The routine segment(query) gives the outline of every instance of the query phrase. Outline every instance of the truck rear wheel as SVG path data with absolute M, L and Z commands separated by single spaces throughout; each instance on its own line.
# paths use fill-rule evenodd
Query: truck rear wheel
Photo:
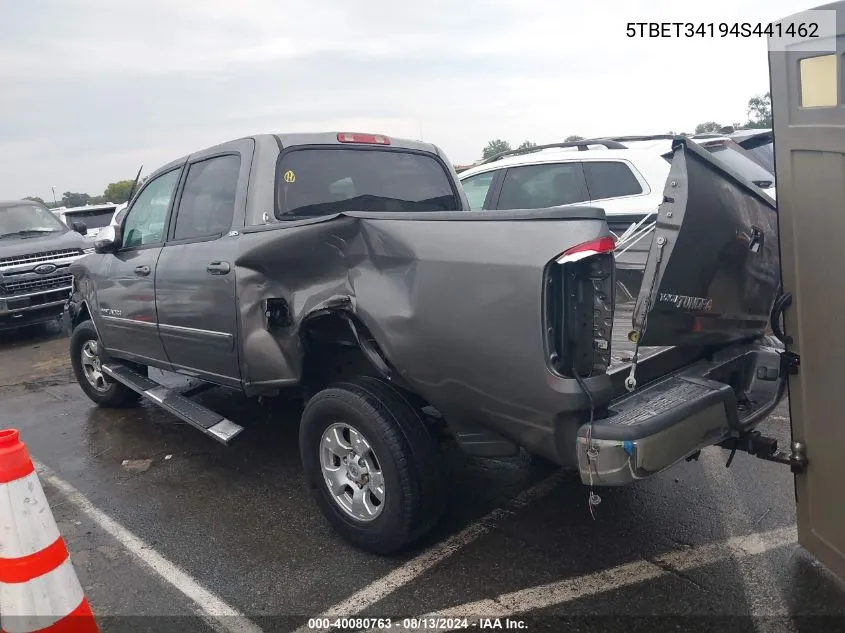
M 98 336 L 93 324 L 89 319 L 78 324 L 73 330 L 70 340 L 70 352 L 72 369 L 79 385 L 89 398 L 99 406 L 111 408 L 119 408 L 131 406 L 137 404 L 140 396 L 129 388 L 111 379 L 102 372 L 101 367 L 102 359 Z
M 446 479 L 444 465 L 435 439 L 428 429 L 422 413 L 414 408 L 400 391 L 380 379 L 363 377 L 333 385 L 315 394 L 305 406 L 300 425 L 300 452 L 307 483 L 316 502 L 335 530 L 356 546 L 371 553 L 387 555 L 403 549 L 428 532 L 441 518 L 446 507 Z

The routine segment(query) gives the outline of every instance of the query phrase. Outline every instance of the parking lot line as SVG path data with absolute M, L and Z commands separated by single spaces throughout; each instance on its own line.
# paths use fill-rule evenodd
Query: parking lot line
M 197 580 L 158 553 L 150 546 L 96 507 L 70 484 L 59 477 L 49 467 L 36 460 L 32 459 L 41 480 L 59 491 L 66 500 L 87 516 L 103 530 L 118 541 L 125 549 L 194 603 L 198 615 L 214 629 L 222 633 L 263 633 L 262 629 L 239 611 L 199 584 Z
M 758 555 L 797 542 L 797 533 L 795 525 L 767 531 L 740 536 L 687 549 L 671 551 L 650 560 L 642 559 L 590 574 L 503 594 L 491 599 L 475 601 L 428 613 L 417 618 L 466 618 L 470 620 L 481 618 L 500 618 L 513 616 L 624 588 L 671 574 L 701 568 L 733 558 L 737 560 Z M 389 629 L 372 629 L 367 633 L 379 633 Z M 764 615 L 784 615 L 779 613 L 768 613 Z
M 722 448 L 712 447 L 701 452 L 700 461 L 706 474 L 715 485 L 715 490 L 721 495 L 727 510 L 739 518 L 739 522 L 724 514 L 720 515 L 724 532 L 731 534 L 731 525 L 753 522 L 753 517 L 748 516 L 747 510 L 741 502 L 741 493 L 733 476 L 726 466 L 725 452 Z M 749 615 L 756 615 L 764 601 L 754 599 L 759 591 L 759 587 L 771 588 L 777 585 L 770 580 L 774 577 L 774 570 L 769 566 L 764 564 L 757 568 L 737 564 L 737 575 L 749 606 Z M 778 591 L 777 595 L 768 596 L 774 604 L 781 604 L 785 601 L 782 592 Z M 756 630 L 760 629 L 755 618 L 752 627 Z M 748 539 L 753 539 L 755 535 L 750 535 Z
M 318 617 L 323 618 L 350 617 L 358 614 L 362 611 L 413 580 L 488 532 L 504 519 L 533 501 L 549 494 L 563 479 L 564 473 L 559 471 L 525 490 L 499 508 L 491 512 L 454 535 L 418 555 L 384 576 L 376 580 L 343 601 L 332 606 Z M 318 629 L 302 626 L 294 633 L 315 633 Z

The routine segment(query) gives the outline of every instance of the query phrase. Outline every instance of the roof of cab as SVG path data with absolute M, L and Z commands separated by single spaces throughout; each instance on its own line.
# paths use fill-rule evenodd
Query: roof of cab
M 269 141 L 280 144 L 282 148 L 304 145 L 314 145 L 347 146 L 354 147 L 356 143 L 346 143 L 338 141 L 338 135 L 351 133 L 334 131 L 330 132 L 257 134 L 232 139 L 207 147 L 195 150 L 189 154 L 184 155 L 156 168 L 148 177 L 155 176 L 174 168 L 183 164 L 194 154 L 210 152 L 218 149 L 222 151 L 232 144 L 247 139 L 251 139 L 259 143 Z M 430 143 L 380 134 L 376 134 L 390 140 L 389 147 L 419 151 L 431 153 L 444 157 L 438 147 Z M 360 133 L 370 135 L 373 133 Z M 385 146 L 373 144 L 373 146 Z
M 333 131 L 334 132 L 276 134 L 275 137 L 279 139 L 283 148 L 302 145 L 325 145 L 354 147 L 357 143 L 340 142 L 337 137 L 343 134 L 356 134 L 357 132 L 347 132 Z M 389 147 L 421 151 L 439 154 L 436 146 L 430 143 L 382 134 L 375 134 L 390 140 Z M 360 132 L 366 135 L 373 135 L 373 133 Z

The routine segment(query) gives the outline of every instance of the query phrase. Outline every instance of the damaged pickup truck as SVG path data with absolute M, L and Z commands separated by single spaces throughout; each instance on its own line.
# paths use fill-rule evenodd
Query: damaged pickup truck
M 66 312 L 73 369 L 82 389 L 98 406 L 128 406 L 144 397 L 225 445 L 245 429 L 152 377 L 151 367 L 256 397 L 294 390 L 305 395 L 299 441 L 302 466 L 316 503 L 338 532 L 362 549 L 383 554 L 398 551 L 428 531 L 444 512 L 447 482 L 438 439 L 449 433 L 466 452 L 479 456 L 510 456 L 521 447 L 578 473 L 587 486 L 623 485 L 649 477 L 715 444 L 785 461 L 775 444 L 752 429 L 785 395 L 787 357 L 764 338 L 779 287 L 777 214 L 771 199 L 690 142 L 677 140 L 637 308 L 621 324 L 614 298 L 614 244 L 602 209 L 587 207 L 472 212 L 448 158 L 433 145 L 375 135 L 343 134 L 263 135 L 232 141 L 176 160 L 153 173 L 136 195 L 120 225 L 101 229 L 93 253 L 73 263 L 74 290 Z M 634 342 L 632 359 L 622 363 L 614 353 L 613 331 Z

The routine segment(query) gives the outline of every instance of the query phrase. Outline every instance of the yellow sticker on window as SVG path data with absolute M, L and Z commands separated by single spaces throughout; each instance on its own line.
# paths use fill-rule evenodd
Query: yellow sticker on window
M 283 177 L 285 182 L 290 183 L 294 183 L 296 179 L 295 173 L 291 170 L 289 170 L 285 172 Z

